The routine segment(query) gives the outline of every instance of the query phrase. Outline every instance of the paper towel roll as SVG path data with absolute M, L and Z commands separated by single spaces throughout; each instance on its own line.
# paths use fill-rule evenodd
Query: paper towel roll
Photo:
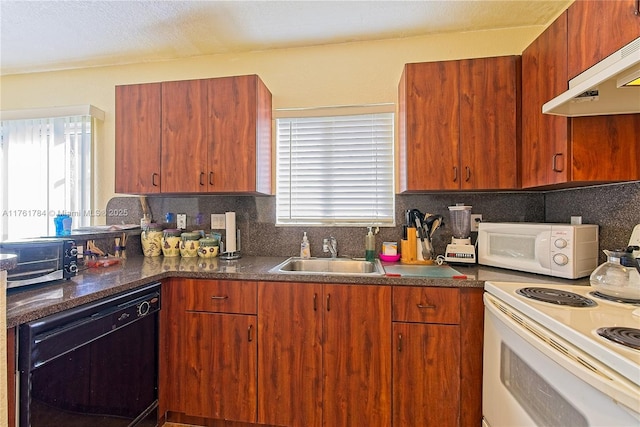
M 225 251 L 229 253 L 237 251 L 236 242 L 236 219 L 235 212 L 225 212 L 225 226 L 226 238 Z

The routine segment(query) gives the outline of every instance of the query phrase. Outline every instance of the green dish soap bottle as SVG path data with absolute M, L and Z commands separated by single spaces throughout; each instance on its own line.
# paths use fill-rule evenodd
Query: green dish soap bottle
M 375 235 L 373 234 L 372 227 L 368 227 L 368 232 L 365 238 L 365 259 L 368 261 L 375 261 Z

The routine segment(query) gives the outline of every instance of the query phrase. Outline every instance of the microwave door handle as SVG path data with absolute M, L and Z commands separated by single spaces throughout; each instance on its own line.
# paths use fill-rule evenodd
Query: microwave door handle
M 536 235 L 535 244 L 535 259 L 543 268 L 550 269 L 550 258 L 549 243 L 551 239 L 551 231 L 542 231 Z

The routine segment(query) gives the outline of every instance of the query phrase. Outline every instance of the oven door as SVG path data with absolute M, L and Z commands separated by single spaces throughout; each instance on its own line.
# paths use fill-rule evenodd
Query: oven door
M 489 294 L 485 293 L 484 363 L 483 368 L 483 409 L 484 423 L 490 427 L 567 426 L 577 427 L 586 426 L 622 426 L 639 425 L 640 411 L 638 400 L 638 387 L 564 341 L 528 319 Z

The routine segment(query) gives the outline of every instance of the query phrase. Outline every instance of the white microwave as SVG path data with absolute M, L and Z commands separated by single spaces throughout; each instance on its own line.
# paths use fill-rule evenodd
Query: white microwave
M 599 241 L 598 226 L 590 224 L 573 225 L 569 224 L 535 223 L 495 223 L 483 222 L 479 224 L 477 243 L 479 264 L 570 279 L 574 279 L 588 276 L 598 266 Z

